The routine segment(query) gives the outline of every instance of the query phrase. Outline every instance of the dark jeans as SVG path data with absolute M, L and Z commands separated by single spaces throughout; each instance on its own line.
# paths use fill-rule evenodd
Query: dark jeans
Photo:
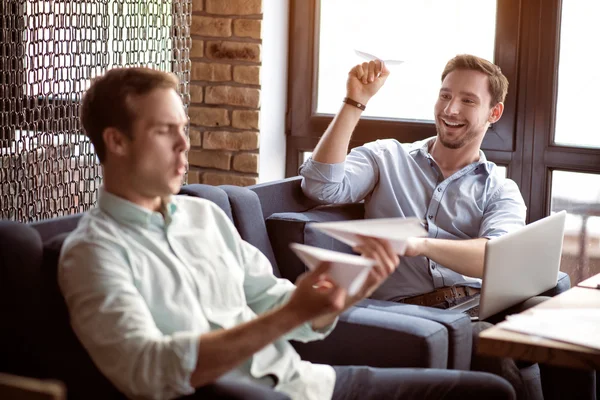
M 511 383 L 517 394 L 517 399 L 542 399 L 541 393 L 536 393 L 535 382 L 531 381 L 532 376 L 527 376 L 527 372 L 531 371 L 532 367 L 531 363 L 515 361 L 509 358 L 490 357 L 477 354 L 479 332 L 491 327 L 495 324 L 504 320 L 507 315 L 518 313 L 530 308 L 548 299 L 548 297 L 537 296 L 493 316 L 484 321 L 473 322 L 473 343 L 471 363 L 471 370 L 489 372 L 501 376 Z M 544 400 L 596 400 L 596 376 L 595 371 L 590 371 L 539 364 L 539 373 L 541 380 L 541 389 Z M 447 308 L 442 305 L 440 308 Z
M 335 366 L 336 381 L 332 400 L 355 400 L 372 399 L 376 400 L 397 399 L 457 399 L 461 400 L 470 399 L 515 399 L 514 390 L 508 382 L 492 374 L 479 372 L 450 370 L 391 368 L 377 368 L 353 366 Z

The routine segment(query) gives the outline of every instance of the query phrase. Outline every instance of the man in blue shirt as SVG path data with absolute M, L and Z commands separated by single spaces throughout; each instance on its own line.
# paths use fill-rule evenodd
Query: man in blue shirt
M 341 108 L 315 148 L 311 157 L 300 169 L 303 191 L 308 197 L 324 203 L 350 203 L 365 200 L 365 218 L 414 217 L 423 219 L 429 237 L 411 239 L 397 269 L 373 294 L 372 298 L 442 308 L 448 308 L 478 294 L 483 273 L 485 241 L 525 226 L 526 206 L 516 183 L 500 174 L 496 165 L 487 160 L 480 147 L 489 126 L 500 119 L 504 110 L 504 101 L 508 88 L 508 81 L 497 66 L 488 61 L 472 55 L 459 55 L 449 61 L 442 72 L 442 82 L 434 108 L 434 116 L 437 136 L 410 144 L 404 144 L 392 139 L 371 142 L 348 151 L 351 135 L 369 101 L 385 83 L 389 73 L 384 63 L 378 60 L 355 66 L 349 73 L 347 81 L 347 95 Z M 519 399 L 526 396 L 522 375 L 514 361 L 477 356 L 473 348 L 472 368 L 494 372 L 507 378 L 516 389 Z M 589 399 L 593 390 L 589 375 L 575 373 L 574 379 L 581 378 L 583 383 L 565 387 L 571 399 L 576 395 Z M 473 325 L 474 346 L 480 331 L 491 325 L 485 321 Z M 543 381 L 545 387 L 563 380 L 549 377 Z M 547 374 L 560 372 L 546 368 Z M 553 390 L 545 388 L 545 394 Z
M 494 375 L 471 372 L 341 367 L 314 364 L 302 360 L 287 340 L 311 341 L 323 338 L 334 328 L 339 314 L 354 303 L 371 294 L 400 262 L 387 242 L 366 237 L 358 250 L 378 261 L 358 295 L 350 297 L 329 278 L 329 264 L 323 264 L 294 283 L 276 278 L 266 257 L 257 249 L 242 240 L 230 220 L 216 205 L 206 200 L 177 195 L 186 169 L 186 152 L 190 147 L 184 131 L 188 120 L 178 92 L 179 83 L 173 75 L 144 68 L 112 69 L 93 82 L 81 104 L 81 122 L 103 166 L 103 184 L 97 206 L 82 218 L 77 228 L 66 240 L 61 252 L 58 278 L 70 315 L 73 329 L 99 369 L 128 397 L 165 399 L 194 394 L 196 389 L 224 376 L 268 386 L 293 398 L 308 400 L 362 398 L 514 398 L 514 392 L 508 383 Z

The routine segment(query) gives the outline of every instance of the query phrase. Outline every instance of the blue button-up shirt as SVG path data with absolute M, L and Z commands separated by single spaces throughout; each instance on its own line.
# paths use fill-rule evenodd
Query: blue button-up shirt
M 411 144 L 403 144 L 393 139 L 381 140 L 353 149 L 344 162 L 333 164 L 320 163 L 310 159 L 301 167 L 300 173 L 303 177 L 302 188 L 307 196 L 323 203 L 334 204 L 365 202 L 365 218 L 417 217 L 423 220 L 430 238 L 455 239 L 494 238 L 525 225 L 526 209 L 522 196 L 515 182 L 504 177 L 493 162 L 488 161 L 480 150 L 480 159 L 445 178 L 428 150 L 435 137 Z M 433 291 L 437 288 L 454 285 L 480 286 L 480 280 L 464 276 L 422 256 L 418 257 L 402 257 L 400 266 L 371 297 L 386 300 L 396 300 Z
M 241 239 L 232 223 L 220 208 L 206 200 L 185 196 L 174 196 L 161 213 L 152 212 L 102 190 L 97 207 L 83 217 L 75 231 L 66 239 L 61 252 L 58 280 L 69 310 L 73 329 L 97 366 L 123 393 L 132 398 L 168 399 L 193 393 L 190 378 L 198 361 L 198 348 L 204 344 L 199 338 L 204 333 L 222 328 L 227 329 L 254 319 L 257 315 L 285 304 L 295 288 L 292 282 L 274 277 L 269 261 L 260 251 Z M 277 377 L 276 389 L 295 399 L 319 400 L 330 398 L 335 384 L 335 373 L 332 367 L 302 361 L 287 339 L 306 341 L 322 339 L 334 326 L 323 332 L 316 332 L 306 323 L 260 350 L 230 373 L 238 379 L 262 382 L 265 376 L 273 375 Z

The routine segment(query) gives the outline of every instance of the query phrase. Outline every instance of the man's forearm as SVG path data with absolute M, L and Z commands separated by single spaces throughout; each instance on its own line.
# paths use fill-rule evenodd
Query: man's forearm
M 312 159 L 318 162 L 330 164 L 339 163 L 345 161 L 348 150 L 350 139 L 355 128 L 361 116 L 362 110 L 356 107 L 344 104 L 341 109 L 323 135 L 312 154 Z
M 303 317 L 292 312 L 285 307 L 264 313 L 253 320 L 230 329 L 214 331 L 201 335 L 199 342 L 198 360 L 195 370 L 192 374 L 190 383 L 194 387 L 199 387 L 214 381 L 227 372 L 233 369 L 255 353 L 285 334 L 307 321 Z
M 453 240 L 424 238 L 422 243 L 420 253 L 424 256 L 456 272 L 470 277 L 481 278 L 483 273 L 485 246 L 488 239 L 483 238 L 467 240 Z

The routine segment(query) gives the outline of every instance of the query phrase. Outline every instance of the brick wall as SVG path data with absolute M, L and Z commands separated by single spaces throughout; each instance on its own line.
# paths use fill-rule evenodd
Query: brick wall
M 188 183 L 204 183 L 213 185 L 228 184 L 244 186 L 258 183 L 260 86 L 262 0 L 193 0 L 191 65 L 191 84 L 190 88 L 191 102 L 189 110 L 191 148 L 188 155 L 189 164 Z

